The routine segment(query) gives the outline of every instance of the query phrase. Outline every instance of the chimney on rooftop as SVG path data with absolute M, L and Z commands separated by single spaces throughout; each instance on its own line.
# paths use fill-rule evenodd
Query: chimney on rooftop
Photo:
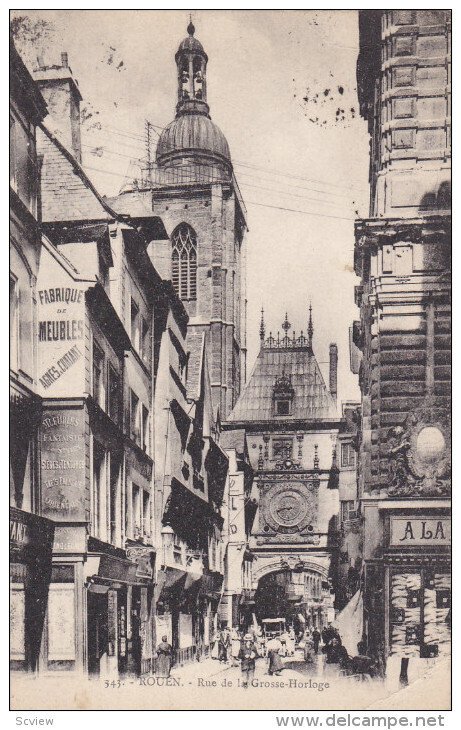
M 78 162 L 82 162 L 81 145 L 80 116 L 80 103 L 82 99 L 77 83 L 68 64 L 68 52 L 61 52 L 61 65 L 44 66 L 43 59 L 39 59 L 38 68 L 34 70 L 33 76 L 47 104 L 49 115 L 45 120 L 46 126 L 73 155 Z
M 336 343 L 331 343 L 329 349 L 329 389 L 332 397 L 336 404 L 337 398 L 337 378 L 338 356 L 338 349 Z

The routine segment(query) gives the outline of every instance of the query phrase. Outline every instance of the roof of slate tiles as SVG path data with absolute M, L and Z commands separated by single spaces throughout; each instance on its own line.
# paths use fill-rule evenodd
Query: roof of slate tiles
M 81 166 L 73 156 L 56 137 L 42 124 L 37 131 L 37 146 L 39 153 L 43 155 L 43 160 L 41 174 L 41 188 L 42 218 L 43 222 L 95 220 L 113 220 L 118 216 L 101 197 L 85 173 Z
M 110 197 L 103 197 L 107 204 L 120 214 L 127 215 L 134 217 L 153 217 L 152 202 L 152 194 L 149 190 L 147 194 L 136 190 L 120 193 L 119 195 Z
M 335 404 L 326 386 L 312 349 L 308 347 L 274 347 L 262 346 L 252 373 L 233 410 L 226 420 L 230 422 L 244 422 L 306 420 L 313 421 L 326 420 L 338 418 Z M 276 380 L 283 376 L 290 378 L 294 394 L 292 405 L 292 412 L 290 416 L 275 416 L 274 411 L 274 388 Z

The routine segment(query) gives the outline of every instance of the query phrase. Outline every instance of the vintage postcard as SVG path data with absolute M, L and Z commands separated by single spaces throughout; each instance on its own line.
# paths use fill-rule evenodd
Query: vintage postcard
M 450 10 L 61 10 L 12 10 L 10 14 L 10 634 L 11 706 L 13 710 L 203 709 L 354 710 L 449 710 L 451 705 L 451 282 Z

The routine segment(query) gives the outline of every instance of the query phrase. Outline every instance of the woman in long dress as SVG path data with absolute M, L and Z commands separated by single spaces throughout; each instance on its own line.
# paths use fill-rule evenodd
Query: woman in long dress
M 269 662 L 268 671 L 269 675 L 275 674 L 279 675 L 284 666 L 280 655 L 281 643 L 278 638 L 274 637 L 267 642 L 267 649 Z
M 211 645 L 211 658 L 214 659 L 219 659 L 219 643 L 218 641 L 219 637 L 219 633 L 216 633 L 212 640 Z
M 172 646 L 168 643 L 168 639 L 165 634 L 157 648 L 157 652 L 156 673 L 158 677 L 168 678 L 170 676 L 172 655 Z
M 234 627 L 231 631 L 231 648 L 232 666 L 238 666 L 239 663 L 238 660 L 241 647 L 241 639 L 237 628 Z
M 314 642 L 311 633 L 306 629 L 304 636 L 304 660 L 306 663 L 310 663 L 314 662 L 315 653 Z

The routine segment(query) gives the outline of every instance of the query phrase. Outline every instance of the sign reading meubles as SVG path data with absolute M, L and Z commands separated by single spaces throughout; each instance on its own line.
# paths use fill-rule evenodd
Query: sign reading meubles
M 85 521 L 85 452 L 84 429 L 84 411 L 76 409 L 56 410 L 43 411 L 41 433 L 41 463 L 42 485 L 42 514 L 57 521 Z
M 78 395 L 83 387 L 84 363 L 84 334 L 85 290 L 74 286 L 57 286 L 38 289 L 38 360 L 39 364 L 38 381 L 42 396 L 48 397 Z

